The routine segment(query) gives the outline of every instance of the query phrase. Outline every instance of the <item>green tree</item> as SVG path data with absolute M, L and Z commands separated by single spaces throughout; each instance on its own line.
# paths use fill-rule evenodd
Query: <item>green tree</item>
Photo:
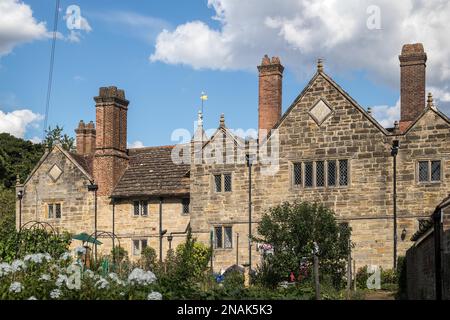
M 0 133 L 0 185 L 9 188 L 14 187 L 16 180 L 16 176 L 19 175 L 20 180 L 23 182 L 42 156 L 44 152 L 44 148 L 42 144 L 34 144 L 31 142 L 23 139 L 17 138 L 7 133 Z
M 75 147 L 74 148 L 75 142 L 74 138 L 67 135 L 67 134 L 63 133 L 64 129 L 58 125 L 56 125 L 56 127 L 52 129 L 50 126 L 46 131 L 45 129 L 46 136 L 43 142 L 44 146 L 45 146 L 50 149 L 58 142 L 61 143 L 62 146 L 65 150 L 70 151 L 74 151 Z
M 337 287 L 345 274 L 345 264 L 350 249 L 349 244 L 351 229 L 346 225 L 337 222 L 333 211 L 318 203 L 298 202 L 291 203 L 287 202 L 272 208 L 264 214 L 258 227 L 258 236 L 253 240 L 273 245 L 274 255 L 268 255 L 262 269 L 271 274 L 270 281 L 267 285 L 274 285 L 282 280 L 287 280 L 290 273 L 298 274 L 300 265 L 305 261 L 312 263 L 314 243 L 318 245 L 318 253 L 322 277 L 328 275 Z

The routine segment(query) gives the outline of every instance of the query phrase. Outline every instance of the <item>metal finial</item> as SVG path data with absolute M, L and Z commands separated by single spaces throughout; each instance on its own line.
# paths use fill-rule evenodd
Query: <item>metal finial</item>
M 202 127 L 203 125 L 203 115 L 201 110 L 199 110 L 198 113 L 198 127 Z

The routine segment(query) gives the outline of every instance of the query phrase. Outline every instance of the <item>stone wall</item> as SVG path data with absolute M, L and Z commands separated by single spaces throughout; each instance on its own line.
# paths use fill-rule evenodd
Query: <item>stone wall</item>
M 413 300 L 432 299 L 436 299 L 435 288 L 435 259 L 434 232 L 431 228 L 422 238 L 418 239 L 410 249 L 406 252 L 407 266 L 407 291 L 408 299 Z M 450 300 L 450 210 L 450 206 L 442 212 L 444 212 L 444 219 L 441 248 L 442 252 L 441 261 L 443 288 L 443 299 Z

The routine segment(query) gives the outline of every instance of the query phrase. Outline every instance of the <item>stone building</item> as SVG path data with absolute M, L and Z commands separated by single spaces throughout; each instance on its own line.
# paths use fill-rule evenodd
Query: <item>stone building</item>
M 77 153 L 70 153 L 57 146 L 47 152 L 27 180 L 16 187 L 24 192 L 22 203 L 22 221 L 45 220 L 64 230 L 90 233 L 94 231 L 94 193 L 87 190 L 89 184 L 98 184 L 98 229 L 115 233 L 123 246 L 133 257 L 138 257 L 142 248 L 148 245 L 159 251 L 161 238 L 163 256 L 170 245 L 175 246 L 183 240 L 189 225 L 199 241 L 214 245 L 214 269 L 218 270 L 235 263 L 244 264 L 249 262 L 249 251 L 254 265 L 259 261 L 259 246 L 254 243 L 249 247 L 249 202 L 251 198 L 252 233 L 256 233 L 257 224 L 264 211 L 285 201 L 302 200 L 321 202 L 333 209 L 341 223 L 348 223 L 352 228 L 353 254 L 357 267 L 369 264 L 392 268 L 394 239 L 393 214 L 393 185 L 394 169 L 391 151 L 393 145 L 399 144 L 396 169 L 397 184 L 397 239 L 398 255 L 404 255 L 411 244 L 409 240 L 418 227 L 418 219 L 429 216 L 439 202 L 448 195 L 450 179 L 450 120 L 434 106 L 432 96 L 425 102 L 425 72 L 427 56 L 421 44 L 404 45 L 400 56 L 401 92 L 401 118 L 390 128 L 384 128 L 325 72 L 322 61 L 318 62 L 317 71 L 303 90 L 282 115 L 282 81 L 284 68 L 279 59 L 265 56 L 259 67 L 258 140 L 243 139 L 227 126 L 223 115 L 215 132 L 209 139 L 204 133 L 201 114 L 191 144 L 135 149 L 126 149 L 128 102 L 123 91 L 113 87 L 101 88 L 96 101 L 96 125 L 80 123 L 77 131 Z M 250 170 L 247 164 L 247 153 L 253 161 Z

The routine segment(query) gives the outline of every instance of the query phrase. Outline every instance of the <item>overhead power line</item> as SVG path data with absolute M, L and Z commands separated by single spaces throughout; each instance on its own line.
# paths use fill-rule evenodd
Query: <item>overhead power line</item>
M 48 82 L 47 91 L 45 111 L 44 125 L 43 130 L 43 139 L 45 139 L 45 132 L 47 128 L 49 111 L 51 94 L 52 87 L 53 71 L 54 67 L 55 53 L 56 42 L 58 26 L 59 14 L 60 0 L 56 0 L 56 4 L 54 17 L 54 21 L 53 34 L 51 51 L 50 62 Z

